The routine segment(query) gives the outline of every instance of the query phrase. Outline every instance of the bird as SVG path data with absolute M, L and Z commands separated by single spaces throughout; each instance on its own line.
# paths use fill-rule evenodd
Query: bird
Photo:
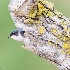
M 9 36 L 8 38 L 11 38 L 17 41 L 24 42 L 26 46 L 27 45 L 31 44 L 30 41 L 31 40 L 27 37 L 25 37 L 24 33 L 25 35 L 25 31 L 24 31 L 20 28 L 17 29 L 12 31 Z
M 21 41 L 22 43 L 23 39 L 23 38 L 25 31 L 23 31 L 23 30 L 19 28 L 20 29 L 17 29 L 11 32 L 9 37 L 7 38 L 13 38 L 14 40 Z

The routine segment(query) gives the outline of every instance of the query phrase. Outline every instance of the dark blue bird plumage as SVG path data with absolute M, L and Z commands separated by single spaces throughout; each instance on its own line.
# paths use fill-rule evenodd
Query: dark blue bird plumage
M 10 37 L 13 35 L 18 36 L 19 34 L 19 33 L 23 36 L 25 32 L 26 31 L 24 31 L 20 28 L 17 29 L 11 32 Z

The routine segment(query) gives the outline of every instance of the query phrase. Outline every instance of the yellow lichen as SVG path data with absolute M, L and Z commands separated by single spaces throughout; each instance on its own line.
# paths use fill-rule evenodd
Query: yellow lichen
M 38 28 L 39 33 L 42 34 L 44 33 L 45 29 L 45 27 L 41 26 Z
M 51 11 L 48 11 L 47 16 L 50 16 L 48 17 L 52 18 L 53 14 Z
M 29 12 L 28 17 L 35 18 L 37 11 L 36 12 L 36 7 L 35 7 Z
M 65 41 L 70 41 L 70 40 L 66 35 L 66 34 L 63 35 L 62 33 L 58 32 L 57 31 L 55 28 L 52 28 L 52 34 L 53 34 L 59 38 L 60 40 Z
M 67 32 L 67 26 L 68 22 L 64 20 L 61 20 L 60 23 L 64 29 L 65 32 Z
M 52 28 L 52 32 L 53 34 L 57 32 L 58 31 L 54 28 Z
M 62 47 L 65 49 L 66 49 L 70 48 L 70 44 L 68 43 L 64 43 Z
M 38 4 L 38 8 L 44 8 L 44 6 L 39 3 Z
M 24 23 L 27 23 L 25 24 L 30 23 L 34 23 L 34 20 L 30 18 L 25 20 L 24 19 Z
M 53 10 L 54 4 L 50 2 L 43 0 L 38 0 L 41 2 L 45 5 L 47 5 L 47 7 Z
M 44 6 L 39 3 L 38 4 L 38 8 L 37 15 L 42 15 L 43 12 L 47 12 L 47 10 L 48 9 L 44 8 Z
M 68 49 L 67 52 L 70 56 L 70 49 Z
M 28 17 L 35 18 L 37 15 L 37 17 L 40 16 L 44 14 L 45 16 L 49 16 L 51 18 L 53 16 L 53 12 L 47 10 L 50 10 L 47 8 L 53 9 L 53 7 L 54 5 L 50 2 L 43 0 L 39 0 L 38 4 L 37 2 L 38 9 L 35 5 L 33 8 L 29 13 L 27 16 Z M 48 8 L 44 7 L 45 3 L 46 4 Z M 42 5 L 40 2 L 40 1 L 43 3 Z M 29 20 L 28 22 L 30 22 Z M 38 21 L 37 20 L 37 22 L 38 22 Z
M 62 24 L 64 24 L 65 21 L 63 19 L 59 22 Z
M 39 20 L 35 22 L 37 23 L 35 24 L 40 24 L 42 22 Z
M 70 39 L 67 37 L 63 37 L 62 40 L 64 41 L 68 41 Z
M 66 54 L 66 51 L 62 50 L 61 51 L 62 54 Z

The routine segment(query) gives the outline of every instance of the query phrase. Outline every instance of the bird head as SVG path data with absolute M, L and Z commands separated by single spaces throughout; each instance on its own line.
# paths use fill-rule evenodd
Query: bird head
M 9 37 L 7 38 L 11 38 L 18 41 L 23 41 L 24 37 L 25 30 L 24 32 L 23 30 L 19 28 L 20 29 L 17 29 L 11 32 Z

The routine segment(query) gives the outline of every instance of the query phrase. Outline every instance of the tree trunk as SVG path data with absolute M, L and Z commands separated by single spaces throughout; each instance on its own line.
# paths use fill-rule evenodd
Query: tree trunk
M 26 25 L 29 25 L 29 23 L 34 24 L 41 23 L 41 22 L 43 23 L 39 25 L 41 26 L 42 24 L 46 29 L 47 37 L 49 37 L 45 39 L 50 40 L 51 44 L 50 45 L 47 41 L 46 44 L 48 45 L 44 46 L 24 46 L 25 49 L 26 47 L 26 49 L 31 51 L 38 56 L 50 61 L 50 62 L 54 64 L 61 70 L 70 70 L 70 49 L 69 51 L 70 47 L 70 19 L 69 19 L 64 16 L 59 12 L 55 9 L 53 4 L 47 1 L 43 0 L 39 0 L 39 1 L 37 0 L 37 2 L 33 0 L 27 0 L 25 3 L 25 5 L 23 2 L 19 2 L 23 4 L 18 4 L 18 1 L 17 3 L 13 0 L 14 1 L 10 3 L 9 6 L 10 13 L 13 20 L 17 28 L 22 28 L 22 29 L 27 31 L 32 29 Z M 38 31 L 41 33 L 43 33 L 43 30 Z M 15 2 L 15 6 L 14 7 L 13 2 Z M 29 12 L 32 11 L 34 12 Z M 49 34 L 51 33 L 52 35 Z M 43 39 L 45 40 L 44 37 Z M 23 0 L 19 0 L 21 1 Z M 16 9 L 15 7 L 16 5 Z M 57 44 L 57 48 L 56 46 Z M 21 7 L 18 7 L 19 6 Z

